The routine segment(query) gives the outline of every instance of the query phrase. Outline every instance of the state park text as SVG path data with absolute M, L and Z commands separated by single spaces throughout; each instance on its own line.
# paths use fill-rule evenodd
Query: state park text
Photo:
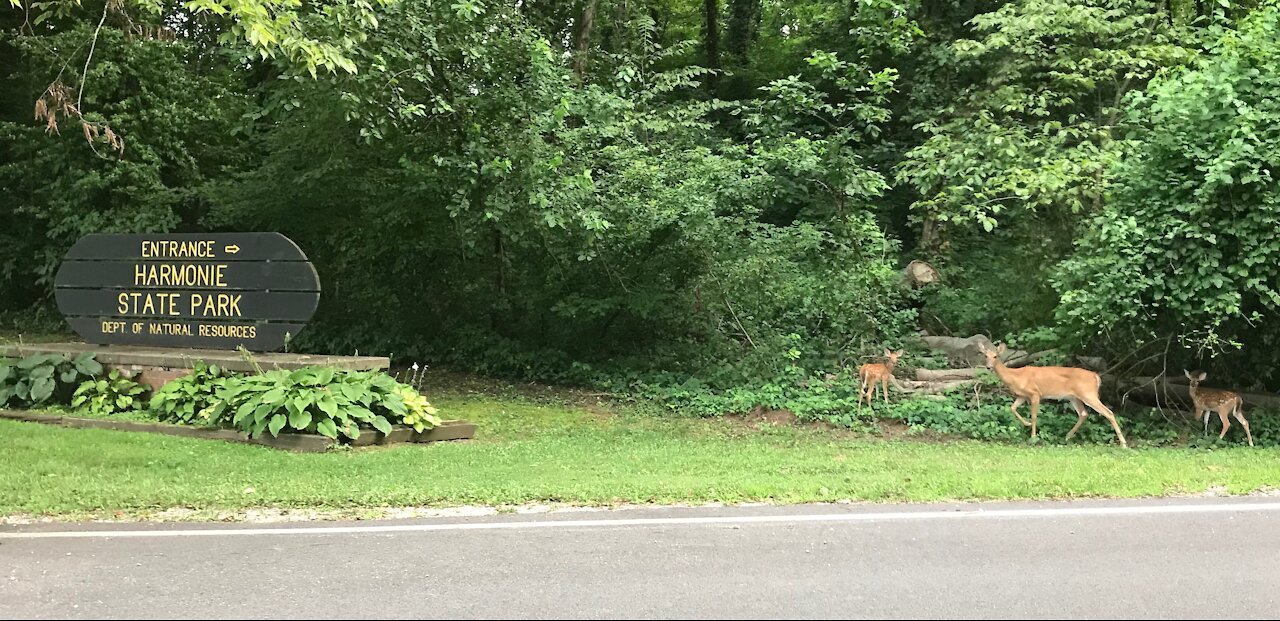
M 202 317 L 243 317 L 239 304 L 244 295 L 227 293 L 187 293 L 126 291 L 118 294 L 116 312 L 123 316 L 153 316 L 160 315 Z M 215 263 L 155 264 L 136 263 L 133 268 L 134 274 L 133 285 L 146 287 L 163 286 L 182 288 L 227 288 L 226 273 L 228 265 Z M 146 258 L 180 258 L 213 259 L 215 242 L 211 240 L 185 241 L 144 240 L 141 244 L 141 257 Z M 234 254 L 235 246 L 229 246 L 224 250 Z
M 95 234 L 84 237 L 69 251 L 54 282 L 59 307 L 74 329 L 92 343 L 234 348 L 242 344 L 256 350 L 271 350 L 284 344 L 316 312 L 321 286 L 314 268 L 298 246 L 279 233 L 151 234 Z

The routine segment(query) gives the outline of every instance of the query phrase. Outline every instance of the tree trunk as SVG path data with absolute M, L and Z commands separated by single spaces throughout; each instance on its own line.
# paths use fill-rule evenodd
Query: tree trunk
M 719 0 L 705 0 L 704 46 L 706 57 L 706 64 L 708 69 L 716 70 L 720 69 L 720 42 L 719 13 Z M 714 93 L 716 86 L 717 74 L 713 73 L 708 76 L 707 81 L 708 88 Z
M 591 43 L 591 33 L 594 22 L 598 0 L 586 0 L 575 29 L 575 54 L 573 62 L 573 71 L 580 79 L 585 70 Z
M 735 62 L 739 65 L 744 65 L 751 45 L 755 38 L 759 21 L 761 16 L 761 0 L 730 0 L 727 35 L 728 52 L 734 56 Z

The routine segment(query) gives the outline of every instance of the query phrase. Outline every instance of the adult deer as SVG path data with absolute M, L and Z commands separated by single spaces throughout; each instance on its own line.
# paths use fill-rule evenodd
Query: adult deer
M 1083 369 L 1071 367 L 1044 367 L 1028 366 L 1020 368 L 1008 368 L 1000 357 L 1007 349 L 1002 343 L 993 351 L 980 344 L 980 349 L 986 358 L 987 368 L 994 371 L 1015 396 L 1015 400 L 1011 407 L 1012 412 L 1023 425 L 1031 427 L 1031 438 L 1037 438 L 1037 415 L 1041 399 L 1069 400 L 1078 414 L 1078 421 L 1065 438 L 1069 441 L 1082 425 L 1088 414 L 1085 405 L 1099 413 L 1110 422 L 1122 447 L 1127 448 L 1127 443 L 1111 410 L 1102 403 L 1099 397 L 1101 378 L 1097 373 Z M 1029 400 L 1031 407 L 1031 422 L 1026 421 L 1018 412 L 1018 407 Z
M 1216 412 L 1221 420 L 1222 426 L 1219 438 L 1222 439 L 1230 426 L 1228 414 L 1233 415 L 1245 429 L 1250 447 L 1254 446 L 1249 425 L 1243 414 L 1243 401 L 1240 395 L 1230 391 L 1202 388 L 1198 385 L 1206 378 L 1206 374 L 1202 371 L 1194 375 L 1184 369 L 1184 373 L 1190 381 L 1190 394 L 1195 410 L 1195 415 L 1198 419 L 1203 413 L 1204 429 L 1206 434 L 1211 411 Z
M 886 404 L 888 403 L 887 395 L 888 391 L 887 386 L 892 377 L 893 368 L 906 350 L 900 350 L 893 352 L 886 348 L 884 352 L 886 363 L 871 363 L 862 365 L 859 370 L 860 381 L 864 392 L 860 392 L 860 404 L 864 396 L 869 407 L 878 381 Z

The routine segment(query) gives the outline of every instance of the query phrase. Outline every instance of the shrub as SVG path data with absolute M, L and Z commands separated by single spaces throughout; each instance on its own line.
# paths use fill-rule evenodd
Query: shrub
M 113 369 L 107 376 L 83 382 L 75 392 L 70 405 L 76 413 L 93 416 L 107 416 L 121 412 L 127 412 L 135 409 L 135 404 L 142 401 L 142 396 L 147 389 L 133 380 L 131 376 L 122 375 L 119 371 Z
M 256 438 L 266 431 L 276 436 L 283 430 L 318 433 L 333 438 L 357 439 L 362 432 L 361 427 L 371 427 L 385 434 L 392 432 L 392 424 L 406 424 L 421 432 L 439 424 L 435 409 L 415 390 L 380 372 L 341 372 L 325 367 L 309 367 L 293 371 L 277 370 L 257 375 L 230 379 L 216 393 L 216 400 L 210 409 L 210 417 L 219 420 L 229 416 L 231 425 Z
M 72 387 L 77 386 L 85 379 L 101 373 L 102 367 L 91 354 L 85 353 L 72 358 L 62 354 L 38 354 L 15 361 L 0 362 L 0 406 L 15 404 L 26 407 L 50 403 L 67 403 L 72 395 Z
M 219 418 L 214 418 L 212 409 L 217 391 L 223 387 L 229 376 L 225 370 L 215 365 L 207 365 L 203 362 L 197 362 L 191 373 L 167 383 L 153 395 L 150 401 L 150 411 L 158 418 L 164 421 L 187 424 L 221 425 L 225 422 Z

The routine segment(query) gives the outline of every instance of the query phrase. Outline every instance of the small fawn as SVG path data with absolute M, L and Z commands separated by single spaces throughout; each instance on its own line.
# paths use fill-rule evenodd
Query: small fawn
M 869 407 L 871 405 L 877 382 L 879 383 L 886 405 L 888 403 L 887 392 L 888 383 L 892 378 L 892 372 L 897 362 L 904 354 L 906 350 L 900 350 L 893 352 L 886 348 L 884 354 L 886 359 L 886 363 L 871 363 L 862 365 L 859 370 L 859 376 L 863 392 L 860 392 L 860 405 L 864 397 Z
M 1208 376 L 1202 371 L 1194 374 L 1184 369 L 1184 373 L 1190 382 L 1190 394 L 1195 410 L 1194 414 L 1198 419 L 1203 413 L 1204 429 L 1206 435 L 1211 411 L 1216 412 L 1221 420 L 1222 426 L 1219 438 L 1221 440 L 1230 427 L 1229 414 L 1234 416 L 1245 429 L 1250 447 L 1254 446 L 1249 425 L 1243 414 L 1243 400 L 1239 394 L 1223 390 L 1202 388 L 1198 385 Z

